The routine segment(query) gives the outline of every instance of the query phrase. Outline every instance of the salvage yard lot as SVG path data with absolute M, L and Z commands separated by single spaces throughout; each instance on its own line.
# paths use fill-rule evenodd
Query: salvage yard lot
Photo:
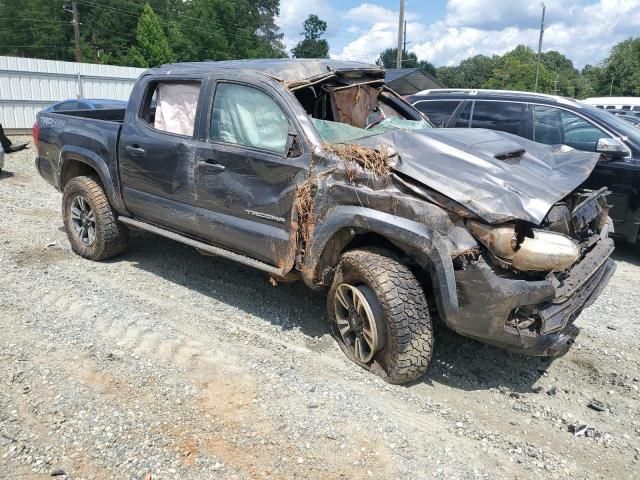
M 61 195 L 36 175 L 32 149 L 7 156 L 0 178 L 0 455 L 0 478 L 48 478 L 55 469 L 74 478 L 186 478 L 637 478 L 640 463 L 640 248 L 620 244 L 614 254 L 618 269 L 603 295 L 576 321 L 581 334 L 567 356 L 552 361 L 515 355 L 440 330 L 433 363 L 424 379 L 410 386 L 391 386 L 348 361 L 328 334 L 323 297 L 298 284 L 271 285 L 264 274 L 216 257 L 203 257 L 190 248 L 147 233 L 135 232 L 126 254 L 102 264 L 84 260 L 70 252 L 60 215 Z

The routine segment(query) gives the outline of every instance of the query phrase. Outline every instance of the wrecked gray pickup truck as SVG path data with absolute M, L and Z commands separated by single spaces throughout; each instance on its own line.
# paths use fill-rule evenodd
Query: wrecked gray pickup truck
M 614 271 L 606 192 L 580 189 L 599 157 L 560 145 L 551 147 L 492 130 L 434 130 L 421 114 L 384 85 L 384 71 L 377 66 L 348 62 L 285 59 L 174 64 L 147 70 L 136 83 L 126 110 L 40 113 L 33 131 L 39 149 L 36 164 L 41 175 L 63 192 L 62 218 L 73 250 L 83 257 L 101 261 L 125 250 L 129 228 L 143 229 L 267 272 L 276 280 L 302 279 L 311 288 L 328 288 L 328 312 L 336 339 L 350 360 L 396 384 L 416 379 L 427 370 L 434 346 L 432 322 L 437 320 L 463 335 L 519 352 L 537 355 L 562 355 L 570 345 L 576 329 L 570 327 L 578 314 L 598 296 Z

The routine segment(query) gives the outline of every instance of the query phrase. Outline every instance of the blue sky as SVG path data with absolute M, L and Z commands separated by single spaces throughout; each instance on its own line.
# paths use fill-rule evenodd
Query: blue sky
M 419 58 L 429 60 L 437 66 L 458 64 L 463 59 L 476 54 L 502 54 L 521 43 L 537 49 L 538 33 L 541 9 L 539 0 L 406 0 L 407 38 L 409 42 L 408 49 L 415 52 Z M 329 24 L 326 37 L 330 45 L 330 55 L 334 58 L 367 61 L 373 61 L 384 48 L 396 46 L 399 0 L 281 0 L 278 23 L 285 35 L 285 42 L 290 49 L 301 37 L 302 23 L 311 12 L 318 15 Z M 563 0 L 547 1 L 546 26 L 542 50 L 557 50 L 566 55 L 580 68 L 586 64 L 596 64 L 606 57 L 614 44 L 640 32 L 640 0 Z

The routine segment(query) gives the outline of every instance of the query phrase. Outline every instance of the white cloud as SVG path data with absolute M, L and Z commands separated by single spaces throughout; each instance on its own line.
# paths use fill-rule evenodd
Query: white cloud
M 408 49 L 415 52 L 419 58 L 428 60 L 437 65 L 453 65 L 470 56 L 478 54 L 503 54 L 521 43 L 536 49 L 541 9 L 538 1 L 508 0 L 449 0 L 445 18 L 429 25 L 421 23 L 415 13 L 408 12 L 407 36 L 412 42 Z M 588 63 L 595 64 L 605 58 L 614 44 L 640 32 L 640 2 L 636 0 L 598 0 L 586 5 L 580 4 L 578 0 L 547 2 L 543 50 L 558 50 L 574 61 L 578 68 Z M 364 25 L 359 36 L 339 48 L 332 49 L 332 58 L 373 61 L 383 49 L 395 46 L 397 39 L 397 12 L 373 4 L 363 3 L 345 13 L 341 18 L 359 25 Z

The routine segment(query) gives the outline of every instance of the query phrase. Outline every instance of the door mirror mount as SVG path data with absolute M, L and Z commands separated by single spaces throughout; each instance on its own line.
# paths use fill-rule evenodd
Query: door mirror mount
M 294 158 L 300 156 L 302 153 L 302 148 L 299 141 L 297 134 L 294 132 L 289 132 L 288 134 L 285 153 L 285 158 Z

